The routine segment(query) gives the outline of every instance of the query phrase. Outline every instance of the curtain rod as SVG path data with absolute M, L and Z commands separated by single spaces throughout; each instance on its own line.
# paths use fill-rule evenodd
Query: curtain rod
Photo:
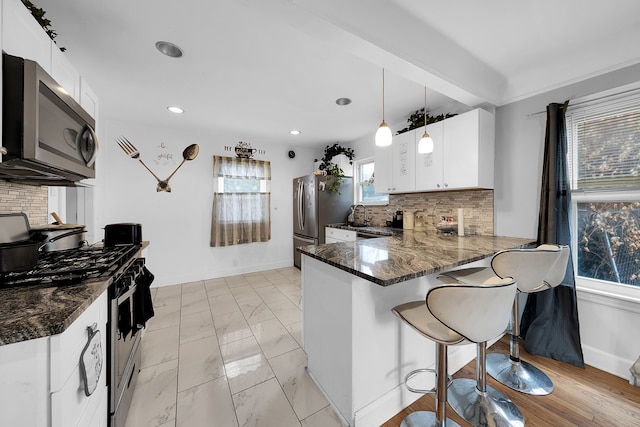
M 582 100 L 584 101 L 578 101 L 574 103 L 571 103 L 571 99 L 569 99 L 569 107 L 574 107 L 613 97 L 623 95 L 634 92 L 640 91 L 640 88 L 637 87 L 630 89 L 619 92 L 613 93 L 609 93 L 598 97 Z M 528 118 L 534 117 L 546 113 L 546 110 L 537 112 L 526 115 Z

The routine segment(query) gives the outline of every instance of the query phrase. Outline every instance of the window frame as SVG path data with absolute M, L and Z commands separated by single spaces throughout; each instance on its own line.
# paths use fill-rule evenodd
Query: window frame
M 266 242 L 271 240 L 271 162 L 267 160 L 257 160 L 213 155 L 213 199 L 210 247 L 222 247 L 249 243 Z M 258 191 L 225 191 L 225 182 L 226 178 L 241 181 L 248 180 L 260 182 Z
M 574 189 L 574 182 L 577 171 L 577 161 L 573 162 L 568 157 L 571 180 L 571 224 L 572 258 L 575 274 L 576 288 L 600 296 L 610 297 L 640 304 L 640 286 L 620 283 L 578 275 L 578 249 L 579 245 L 578 224 L 578 204 L 594 202 L 635 202 L 640 201 L 640 189 L 604 189 L 600 190 L 594 189 Z M 571 116 L 575 111 L 583 109 L 585 105 L 603 109 L 613 108 L 611 104 L 614 99 L 632 97 L 640 101 L 640 82 L 575 100 L 569 106 L 566 117 L 567 133 L 569 148 L 568 156 L 572 155 L 571 153 L 576 151 L 577 145 L 575 129 L 571 127 Z
M 353 175 L 354 175 L 353 196 L 354 204 L 363 204 L 367 206 L 388 206 L 389 202 L 389 193 L 386 194 L 388 200 L 384 201 L 365 201 L 367 202 L 361 200 L 361 190 L 360 186 L 361 178 L 360 179 L 361 171 L 361 166 L 366 164 L 373 163 L 375 164 L 375 157 L 369 157 L 353 161 L 354 170 Z M 375 172 L 375 165 L 374 170 Z

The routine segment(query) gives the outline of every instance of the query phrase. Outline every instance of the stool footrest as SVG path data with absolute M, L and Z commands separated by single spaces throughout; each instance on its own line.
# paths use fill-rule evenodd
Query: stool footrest
M 436 389 L 435 387 L 431 389 L 427 390 L 423 389 L 418 389 L 413 387 L 408 384 L 408 381 L 419 374 L 427 372 L 435 374 L 437 373 L 435 369 L 427 368 L 422 368 L 420 369 L 412 370 L 405 376 L 404 383 L 407 389 L 412 392 L 416 393 L 427 394 L 436 394 Z M 451 384 L 452 378 L 450 375 L 447 375 L 447 387 Z

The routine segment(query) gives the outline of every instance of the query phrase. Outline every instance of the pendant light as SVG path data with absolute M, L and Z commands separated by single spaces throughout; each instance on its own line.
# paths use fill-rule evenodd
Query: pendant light
M 425 95 L 424 118 L 424 124 L 425 128 L 424 133 L 418 144 L 418 153 L 425 154 L 432 153 L 434 149 L 434 144 L 432 139 L 427 132 L 427 116 L 426 97 L 427 89 L 425 85 Z
M 392 141 L 392 134 L 390 129 L 387 125 L 384 119 L 384 67 L 382 70 L 382 121 L 375 135 L 375 144 L 378 146 L 387 146 L 391 145 Z

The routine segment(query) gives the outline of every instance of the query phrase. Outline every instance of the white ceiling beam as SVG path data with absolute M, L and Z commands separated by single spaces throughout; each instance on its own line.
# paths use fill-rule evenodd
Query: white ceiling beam
M 323 41 L 328 45 L 348 52 L 418 84 L 423 85 L 471 107 L 491 105 L 499 105 L 507 86 L 506 79 L 479 59 L 422 22 L 389 2 L 358 0 L 246 0 L 253 7 L 257 7 L 303 32 Z

